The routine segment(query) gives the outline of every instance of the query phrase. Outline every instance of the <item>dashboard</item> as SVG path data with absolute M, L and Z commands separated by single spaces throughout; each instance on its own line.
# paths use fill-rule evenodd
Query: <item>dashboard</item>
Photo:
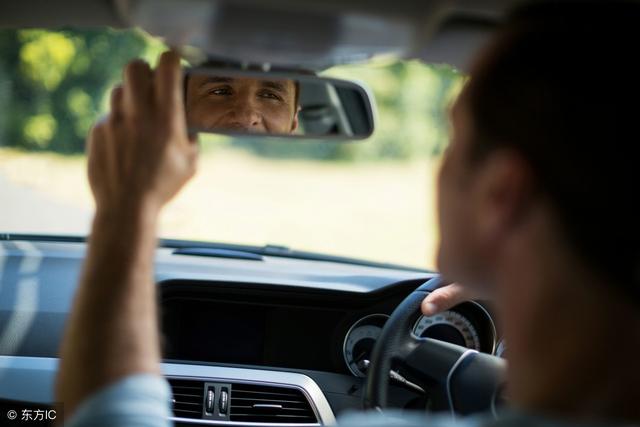
M 343 345 L 348 334 L 359 319 L 379 312 L 390 314 L 397 305 L 416 284 L 412 281 L 377 295 L 361 296 L 340 292 L 310 292 L 306 290 L 282 289 L 246 284 L 240 285 L 236 284 L 186 281 L 174 281 L 161 284 L 161 308 L 165 358 L 172 360 L 183 360 L 277 367 L 321 371 L 352 376 L 349 366 L 345 362 Z
M 340 413 L 360 409 L 370 352 L 388 317 L 406 296 L 431 277 L 432 273 L 377 266 L 370 266 L 269 256 L 254 260 L 185 255 L 174 248 L 161 247 L 156 250 L 156 278 L 163 345 L 162 370 L 173 388 L 175 425 L 192 425 L 203 420 L 210 424 L 241 425 L 244 421 L 252 424 L 287 425 L 292 418 L 287 411 L 304 414 L 296 423 L 307 425 L 331 424 Z M 13 340 L 0 340 L 0 407 L 21 403 L 52 404 L 60 341 L 75 291 L 86 249 L 85 243 L 30 240 L 17 242 L 0 240 L 0 330 L 17 331 Z M 443 339 L 489 353 L 495 353 L 499 337 L 488 305 L 469 302 L 431 318 L 416 316 L 413 328 L 414 335 Z M 424 409 L 426 396 L 391 382 L 389 402 L 394 407 Z M 36 289 L 36 299 L 24 299 L 25 289 Z M 220 410 L 223 400 L 230 405 L 224 414 Z M 274 396 L 286 397 L 274 401 Z
M 339 292 L 317 293 L 283 291 L 222 283 L 183 281 L 173 281 L 161 284 L 161 307 L 164 357 L 171 360 L 181 360 L 287 368 L 329 372 L 365 378 L 373 347 L 386 321 L 397 305 L 417 286 L 413 281 L 397 285 L 389 291 L 364 297 L 349 296 Z M 413 330 L 415 336 L 439 339 L 493 355 L 497 344 L 497 332 L 491 316 L 484 306 L 476 302 L 468 302 L 432 317 L 417 316 Z

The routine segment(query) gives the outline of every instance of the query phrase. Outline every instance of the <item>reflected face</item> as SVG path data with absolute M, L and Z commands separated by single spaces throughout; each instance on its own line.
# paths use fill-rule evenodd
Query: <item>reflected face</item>
M 198 75 L 190 75 L 187 82 L 186 99 L 187 120 L 189 127 L 203 130 L 260 133 L 289 134 L 295 132 L 298 126 L 298 107 L 296 103 L 296 86 L 293 80 L 276 80 Z

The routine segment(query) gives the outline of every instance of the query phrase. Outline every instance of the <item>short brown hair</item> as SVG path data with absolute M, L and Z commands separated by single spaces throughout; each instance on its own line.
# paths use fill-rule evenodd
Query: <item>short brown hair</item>
M 550 198 L 568 238 L 577 251 L 590 266 L 621 284 L 640 301 L 640 245 L 638 201 L 640 178 L 638 161 L 635 156 L 640 128 L 640 76 L 636 65 L 640 40 L 640 4 L 620 1 L 555 1 L 530 4 L 513 12 L 473 69 L 471 78 L 462 95 L 472 117 L 475 137 L 471 154 L 477 161 L 496 148 L 516 149 L 530 165 L 540 190 Z

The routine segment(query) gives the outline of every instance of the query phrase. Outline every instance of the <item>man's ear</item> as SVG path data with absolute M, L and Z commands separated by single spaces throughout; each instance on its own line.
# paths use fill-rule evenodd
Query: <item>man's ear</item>
M 291 133 L 295 133 L 298 128 L 299 124 L 299 113 L 301 109 L 301 107 L 299 105 L 295 107 L 295 109 L 291 126 Z
M 476 183 L 478 191 L 480 214 L 479 222 L 480 230 L 486 240 L 490 245 L 505 237 L 524 221 L 531 207 L 534 195 L 533 176 L 530 166 L 517 151 L 504 149 L 496 151 L 487 155 L 487 158 L 482 161 Z

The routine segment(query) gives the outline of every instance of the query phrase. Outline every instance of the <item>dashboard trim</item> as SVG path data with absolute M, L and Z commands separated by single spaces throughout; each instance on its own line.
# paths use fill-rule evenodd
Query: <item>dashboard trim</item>
M 234 368 L 219 366 L 187 365 L 163 363 L 163 372 L 166 378 L 185 380 L 199 380 L 204 381 L 237 384 L 250 384 L 276 386 L 299 389 L 309 402 L 319 423 L 266 423 L 242 421 L 202 420 L 191 418 L 171 417 L 170 420 L 183 422 L 188 419 L 191 424 L 200 424 L 234 426 L 254 425 L 259 426 L 286 426 L 290 427 L 301 426 L 318 426 L 335 424 L 335 417 L 328 402 L 316 382 L 306 375 L 293 372 L 269 371 L 257 369 Z M 185 373 L 178 375 L 167 372 L 176 368 Z M 203 368 L 210 369 L 210 375 L 203 375 Z M 233 373 L 234 377 L 219 376 L 219 374 Z M 183 368 L 196 368 L 197 372 L 192 369 Z M 193 373 L 198 375 L 187 375 Z M 322 403 L 323 398 L 326 404 Z
M 245 422 L 222 421 L 212 420 L 203 420 L 175 417 L 170 417 L 169 419 L 174 422 L 187 423 L 197 425 L 208 425 L 231 426 L 245 426 L 268 427 L 316 427 L 321 426 L 324 424 L 316 423 L 267 423 Z

